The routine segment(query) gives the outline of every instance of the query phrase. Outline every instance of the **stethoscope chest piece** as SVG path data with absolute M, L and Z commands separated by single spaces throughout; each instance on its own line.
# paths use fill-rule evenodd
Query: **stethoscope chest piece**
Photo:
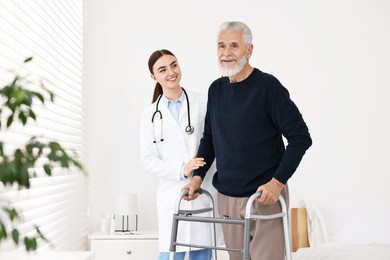
M 194 127 L 192 125 L 188 125 L 185 129 L 185 132 L 189 135 L 193 134 L 194 132 Z

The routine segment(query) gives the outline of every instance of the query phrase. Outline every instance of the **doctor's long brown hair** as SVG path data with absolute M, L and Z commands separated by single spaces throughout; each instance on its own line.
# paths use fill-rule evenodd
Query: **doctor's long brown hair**
M 174 57 L 176 56 L 170 51 L 165 49 L 161 49 L 154 52 L 153 52 L 149 58 L 148 63 L 149 70 L 152 75 L 153 75 L 153 67 L 157 60 L 164 55 L 170 55 Z M 162 87 L 159 83 L 156 83 L 156 84 L 153 95 L 152 102 L 153 103 L 156 101 L 159 95 L 163 94 L 163 90 Z

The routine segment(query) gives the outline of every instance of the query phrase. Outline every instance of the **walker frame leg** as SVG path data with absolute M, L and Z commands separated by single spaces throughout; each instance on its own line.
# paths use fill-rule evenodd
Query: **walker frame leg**
M 208 195 L 212 203 L 213 217 L 192 217 L 191 212 L 195 214 L 202 212 L 209 209 L 203 209 L 191 211 L 185 211 L 191 213 L 184 216 L 180 216 L 180 204 L 182 199 L 188 192 L 188 190 L 182 192 L 181 196 L 177 199 L 177 210 L 173 213 L 173 218 L 170 249 L 170 260 L 174 260 L 174 256 L 176 251 L 176 245 L 193 247 L 214 249 L 215 260 L 217 260 L 217 250 L 242 252 L 243 256 L 243 260 L 250 260 L 250 235 L 251 221 L 258 219 L 269 219 L 282 218 L 282 220 L 285 244 L 285 256 L 286 260 L 292 260 L 288 220 L 288 213 L 286 203 L 283 197 L 279 195 L 279 202 L 281 206 L 281 212 L 267 215 L 257 215 L 251 214 L 251 207 L 256 198 L 260 197 L 262 192 L 257 192 L 250 196 L 246 205 L 245 219 L 233 219 L 215 218 L 214 202 L 210 193 L 204 190 L 200 190 L 200 194 L 204 193 Z M 193 221 L 198 222 L 213 223 L 214 227 L 214 246 L 206 246 L 178 243 L 177 242 L 178 221 Z M 216 223 L 223 224 L 237 224 L 244 225 L 244 244 L 242 249 L 232 248 L 222 248 L 216 246 L 216 230 L 215 225 Z

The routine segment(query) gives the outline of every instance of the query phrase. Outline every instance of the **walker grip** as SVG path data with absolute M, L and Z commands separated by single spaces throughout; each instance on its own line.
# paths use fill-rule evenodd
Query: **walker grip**
M 181 197 L 188 195 L 189 191 L 189 189 L 187 188 L 183 190 L 181 194 Z M 199 195 L 203 194 L 203 190 L 204 189 L 200 188 L 196 190 L 195 193 L 199 193 Z

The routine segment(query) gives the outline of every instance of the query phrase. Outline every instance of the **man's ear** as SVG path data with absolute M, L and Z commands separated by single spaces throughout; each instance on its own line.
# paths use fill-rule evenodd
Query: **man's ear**
M 251 56 L 253 51 L 253 44 L 249 44 L 248 46 L 247 53 L 247 58 L 248 60 Z

